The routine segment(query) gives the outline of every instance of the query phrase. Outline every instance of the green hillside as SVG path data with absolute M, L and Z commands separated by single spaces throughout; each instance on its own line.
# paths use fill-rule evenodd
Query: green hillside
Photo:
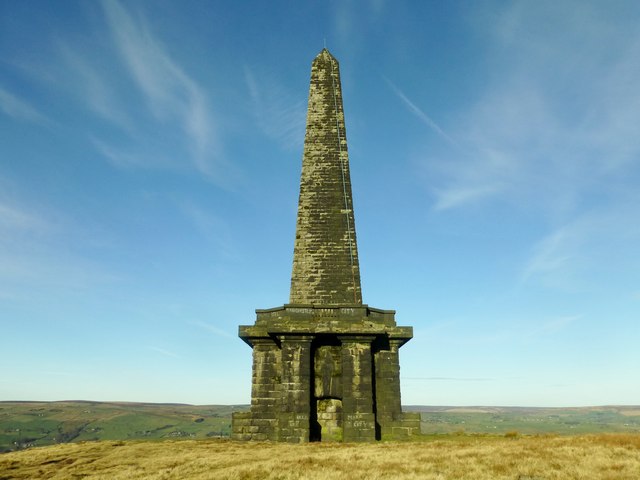
M 215 438 L 230 436 L 231 412 L 246 410 L 248 406 L 227 406 L 219 405 L 199 406 L 175 404 L 110 403 L 75 401 L 63 402 L 0 402 L 0 452 L 4 452 L 39 446 L 73 442 L 101 440 L 150 440 Z M 618 406 L 571 408 L 466 407 L 404 406 L 405 411 L 421 412 L 421 432 L 426 435 L 475 434 L 556 434 L 567 435 L 593 433 L 640 433 L 640 407 Z
M 611 433 L 640 433 L 640 406 L 614 406 L 567 408 L 484 407 L 432 407 L 416 406 L 404 408 L 409 411 L 417 411 L 421 413 L 421 433 L 427 434 L 477 433 L 502 434 L 509 432 L 517 432 L 523 434 L 545 434 L 549 433 L 565 435 Z
M 230 436 L 231 412 L 247 408 L 232 406 L 201 406 L 169 404 L 111 403 L 70 401 L 68 402 L 0 402 L 0 452 L 25 448 L 61 443 L 96 440 L 111 440 L 189 438 L 193 439 Z

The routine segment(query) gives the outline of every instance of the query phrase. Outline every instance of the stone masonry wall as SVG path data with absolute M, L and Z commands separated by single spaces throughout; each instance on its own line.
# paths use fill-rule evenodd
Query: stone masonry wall
M 255 339 L 253 347 L 252 390 L 252 401 L 251 412 L 235 413 L 232 421 L 234 438 L 242 440 L 278 440 L 277 436 L 279 421 L 278 413 L 281 408 L 282 399 L 281 392 L 281 378 L 282 366 L 280 350 L 272 339 Z
M 354 334 L 354 324 L 346 325 L 336 333 L 312 333 L 314 326 L 293 318 L 288 323 L 297 326 L 298 332 L 278 333 L 279 325 L 275 323 L 266 327 L 273 329 L 271 335 L 256 327 L 244 327 L 257 336 L 248 338 L 253 348 L 252 411 L 233 415 L 233 438 L 240 440 L 270 440 L 301 443 L 315 440 L 357 442 L 403 438 L 419 434 L 420 416 L 401 412 L 398 350 L 410 334 L 406 327 L 393 327 L 387 316 L 382 323 L 362 323 L 361 329 L 369 328 L 369 333 Z M 347 320 L 338 318 L 334 321 L 340 325 Z M 376 328 L 385 333 L 373 333 Z
M 282 360 L 281 406 L 280 410 L 278 440 L 295 443 L 308 442 L 310 437 L 311 391 L 311 377 L 312 360 L 311 343 L 313 336 L 281 336 Z
M 325 49 L 314 60 L 312 64 L 306 132 L 305 137 L 291 284 L 290 303 L 295 304 L 362 304 L 362 299 L 348 155 L 338 61 Z
M 373 337 L 341 337 L 342 347 L 343 381 L 343 440 L 351 442 L 364 441 L 374 441 L 376 437 L 376 432 L 374 408 L 374 400 L 371 344 Z

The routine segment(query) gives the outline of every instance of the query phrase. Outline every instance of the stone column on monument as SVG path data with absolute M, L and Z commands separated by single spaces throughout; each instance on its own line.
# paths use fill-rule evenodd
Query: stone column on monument
M 254 419 L 251 432 L 254 440 L 275 440 L 276 435 L 277 419 L 276 413 L 280 398 L 280 350 L 272 339 L 268 338 L 252 339 L 253 349 L 252 388 L 252 408 Z
M 281 344 L 282 365 L 281 390 L 281 405 L 279 417 L 279 440 L 295 443 L 308 442 L 310 434 L 311 388 L 312 369 L 311 344 L 314 336 L 302 335 L 283 335 L 279 337 Z
M 373 362 L 371 344 L 374 338 L 370 336 L 342 336 L 338 337 L 342 343 L 343 409 L 343 441 L 372 441 L 376 439 L 376 431 L 374 405 L 373 378 Z
M 382 428 L 383 435 L 384 434 L 385 426 L 394 420 L 398 420 L 402 417 L 399 373 L 400 371 L 398 350 L 403 341 L 396 339 L 389 339 L 389 349 L 381 350 L 375 353 L 376 402 L 377 419 Z

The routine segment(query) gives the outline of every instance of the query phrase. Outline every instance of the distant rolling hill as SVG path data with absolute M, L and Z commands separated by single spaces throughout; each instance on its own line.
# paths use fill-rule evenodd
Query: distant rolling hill
M 61 402 L 0 402 L 0 452 L 4 452 L 39 446 L 73 442 L 107 440 L 139 440 L 198 439 L 230 436 L 231 412 L 249 409 L 247 405 L 217 405 L 199 406 L 179 404 L 164 404 L 109 402 L 65 401 Z M 517 432 L 521 434 L 572 434 L 616 432 L 640 433 L 640 406 L 614 406 L 571 408 L 557 408 L 414 406 L 404 406 L 405 411 L 421 412 L 421 431 L 425 435 L 470 434 L 478 433 L 500 435 Z
M 640 433 L 640 406 L 609 406 L 561 408 L 509 407 L 467 406 L 463 407 L 437 406 L 404 406 L 405 411 L 421 412 L 421 430 L 423 434 L 479 433 L 500 434 L 517 432 L 523 434 L 545 434 L 550 433 L 566 435 L 597 433 Z
M 150 440 L 188 438 L 193 439 L 230 436 L 231 411 L 240 411 L 249 407 L 216 405 L 199 406 L 176 404 L 161 404 L 73 401 L 62 402 L 0 402 L 0 452 L 15 450 L 24 448 L 62 443 L 96 440 L 113 440 L 146 439 Z

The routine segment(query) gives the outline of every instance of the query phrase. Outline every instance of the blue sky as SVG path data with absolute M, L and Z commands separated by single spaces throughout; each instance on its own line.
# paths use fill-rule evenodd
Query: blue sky
M 159 1 L 0 2 L 0 327 L 0 400 L 90 399 L 211 404 L 249 403 L 252 350 L 237 337 L 237 325 L 254 323 L 254 309 L 275 307 L 288 301 L 310 62 L 326 43 L 341 65 L 364 301 L 374 307 L 397 310 L 398 324 L 414 326 L 414 339 L 401 349 L 402 396 L 404 404 L 569 406 L 640 403 L 640 221 L 640 3 L 635 1 L 493 1 L 173 2 Z

